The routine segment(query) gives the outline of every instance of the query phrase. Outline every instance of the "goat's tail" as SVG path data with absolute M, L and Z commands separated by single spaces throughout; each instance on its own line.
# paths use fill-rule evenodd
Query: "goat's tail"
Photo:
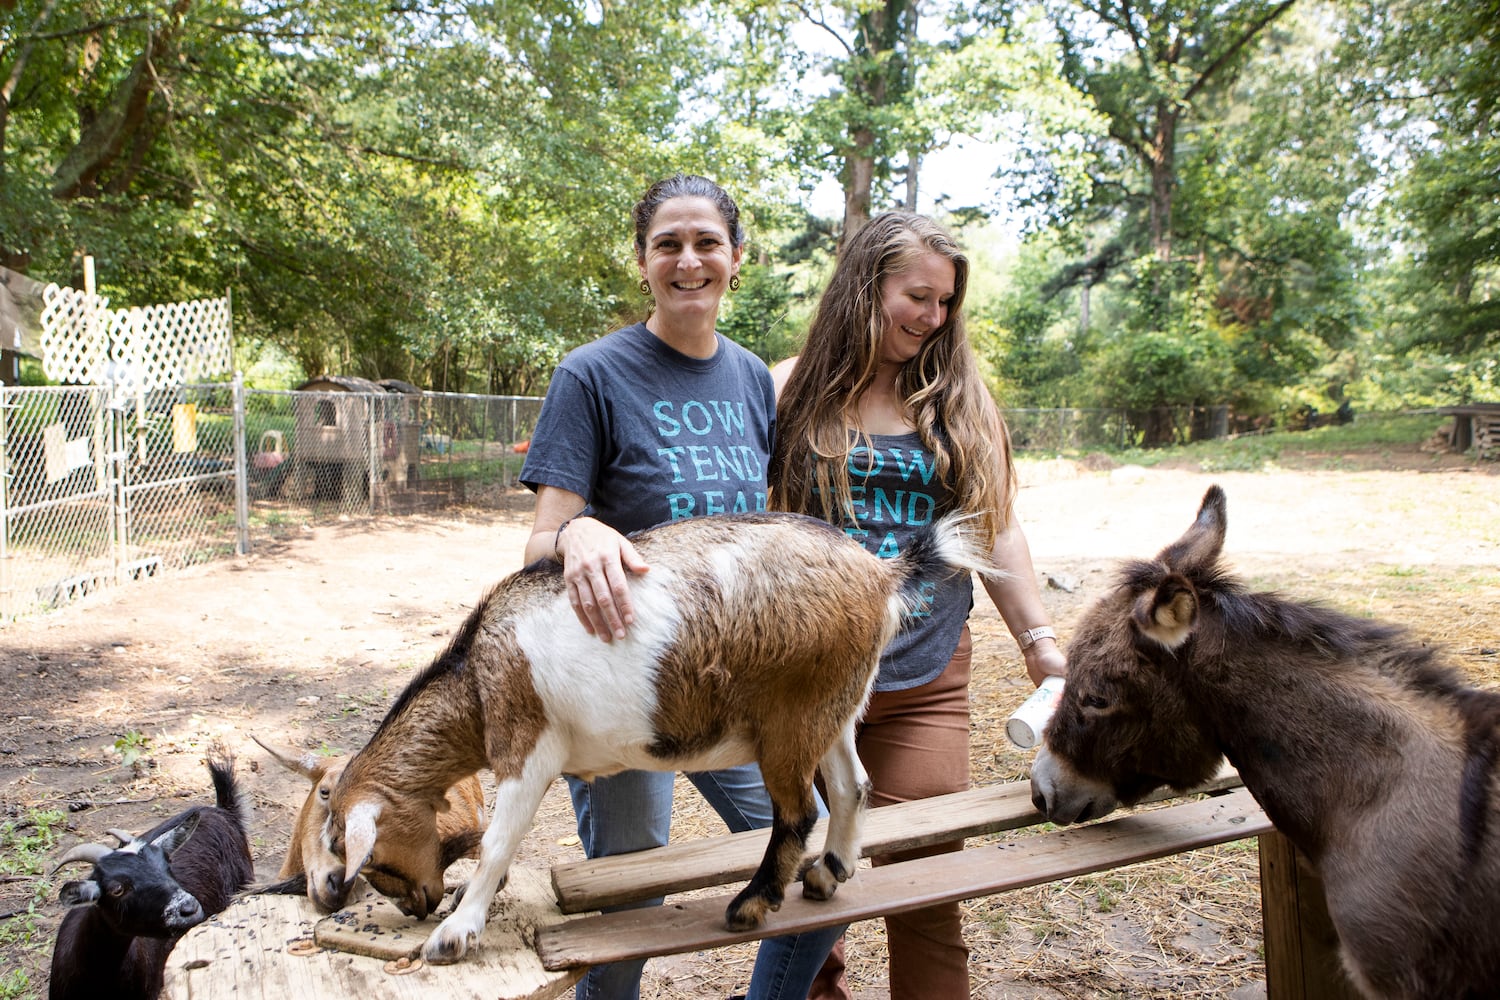
M 248 838 L 251 827 L 250 801 L 237 782 L 234 773 L 235 757 L 221 745 L 215 744 L 207 753 L 207 761 L 215 791 L 216 806 L 237 817 L 240 828 Z
M 900 595 L 910 603 L 918 601 L 918 590 L 924 580 L 942 579 L 957 572 L 971 571 L 989 579 L 999 581 L 1011 575 L 995 566 L 972 525 L 978 516 L 959 512 L 946 515 L 917 533 L 899 557 L 904 573 Z
M 237 894 L 237 898 L 263 894 L 307 896 L 307 875 L 305 871 L 277 881 L 268 883 L 253 883 L 246 886 Z

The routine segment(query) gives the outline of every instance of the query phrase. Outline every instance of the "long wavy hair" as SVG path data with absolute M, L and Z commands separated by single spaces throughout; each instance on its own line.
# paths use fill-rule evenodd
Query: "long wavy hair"
M 917 355 L 901 368 L 896 390 L 926 448 L 935 455 L 936 472 L 952 491 L 956 508 L 975 515 L 990 543 L 1007 526 L 1015 491 L 1007 427 L 981 379 L 964 327 L 962 310 L 969 272 L 968 259 L 944 229 L 923 215 L 892 211 L 876 217 L 846 243 L 818 307 L 802 351 L 778 402 L 778 425 L 770 475 L 773 508 L 808 513 L 840 525 L 851 521 L 852 501 L 848 463 L 852 449 L 871 440 L 859 422 L 858 400 L 876 379 L 886 318 L 882 295 L 884 278 L 906 272 L 926 253 L 937 253 L 953 263 L 956 283 L 945 323 L 922 342 Z

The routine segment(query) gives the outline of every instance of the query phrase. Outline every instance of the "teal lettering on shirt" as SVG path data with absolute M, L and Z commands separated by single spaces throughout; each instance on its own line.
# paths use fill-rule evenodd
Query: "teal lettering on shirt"
M 659 421 L 658 432 L 661 437 L 673 437 L 681 432 L 681 424 L 671 414 L 674 405 L 671 401 L 661 400 L 653 404 L 653 412 Z
M 744 402 L 713 400 L 706 403 L 692 399 L 682 403 L 679 412 L 677 404 L 669 400 L 659 400 L 653 404 L 653 412 L 658 422 L 658 434 L 663 437 L 675 437 L 685 429 L 694 435 L 703 436 L 712 433 L 717 427 L 727 437 L 744 437 L 747 433 L 746 410 Z
M 859 446 L 851 449 L 847 461 L 848 470 L 851 476 L 865 477 L 877 475 L 882 471 L 885 463 L 885 457 L 877 450 L 872 450 L 863 446 Z
M 937 584 L 932 581 L 922 581 L 917 587 L 917 607 L 909 613 L 910 617 L 931 617 L 934 603 L 936 596 Z
M 903 449 L 895 447 L 890 449 L 891 455 L 904 481 L 908 481 L 912 473 L 916 472 L 924 485 L 929 485 L 935 473 L 935 469 L 927 464 L 927 453 L 920 449 L 915 449 L 910 452 L 909 461 L 903 455 Z
M 722 401 L 709 401 L 712 407 L 726 433 L 732 435 L 744 436 L 746 432 L 745 417 L 745 406 L 744 402 Z
M 674 483 L 679 483 L 684 481 L 679 459 L 685 450 L 682 446 L 666 448 L 659 448 L 657 452 L 659 456 L 665 457 L 672 469 Z
M 699 494 L 684 492 L 668 494 L 666 498 L 667 516 L 662 520 L 673 520 L 733 512 L 738 513 L 765 512 L 767 504 L 767 494 L 763 491 L 736 490 L 731 501 L 728 491 L 720 490 L 710 490 Z

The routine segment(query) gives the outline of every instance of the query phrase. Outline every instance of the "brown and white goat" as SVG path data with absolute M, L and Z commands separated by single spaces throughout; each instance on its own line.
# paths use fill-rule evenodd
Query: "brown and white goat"
M 1437 651 L 1397 627 L 1247 589 L 1220 564 L 1226 528 L 1225 494 L 1213 486 L 1188 531 L 1153 560 L 1127 564 L 1116 587 L 1086 614 L 1069 645 L 1069 676 L 1032 771 L 1033 800 L 1049 819 L 1062 824 L 1101 816 L 1166 784 L 1182 791 L 1209 778 L 1227 756 L 1275 826 L 1312 862 L 1323 880 L 1329 912 L 1351 980 L 1372 999 L 1451 1000 L 1500 997 L 1500 937 L 1493 922 L 1500 894 L 1500 692 L 1471 688 Z
M 354 883 L 345 879 L 345 864 L 324 847 L 322 832 L 329 813 L 328 800 L 347 763 L 348 756 L 295 751 L 251 737 L 283 767 L 313 782 L 298 812 L 285 857 L 275 883 L 257 888 L 264 893 L 306 895 L 320 910 L 331 912 L 344 907 Z M 463 857 L 477 857 L 485 820 L 483 790 L 478 778 L 472 774 L 447 789 L 444 808 L 436 815 L 436 830 L 440 841 L 444 867 Z
M 822 521 L 786 513 L 682 519 L 632 537 L 651 570 L 629 581 L 636 619 L 626 639 L 604 643 L 584 632 L 568 603 L 560 566 L 542 560 L 505 579 L 480 602 L 445 652 L 402 693 L 367 746 L 352 757 L 331 797 L 325 844 L 346 861 L 346 879 L 360 871 L 407 913 L 423 918 L 441 902 L 443 867 L 432 825 L 447 786 L 486 764 L 496 774 L 497 792 L 477 871 L 456 906 L 425 944 L 422 956 L 432 962 L 455 961 L 479 940 L 488 908 L 549 784 L 565 772 L 587 779 L 628 769 L 703 770 L 758 761 L 773 807 L 773 823 L 763 863 L 725 913 L 730 929 L 753 929 L 780 904 L 802 858 L 816 814 L 812 777 L 821 764 L 831 815 L 822 856 L 804 875 L 804 896 L 827 899 L 855 870 L 869 782 L 854 749 L 855 726 L 871 688 L 882 651 L 917 598 L 921 581 L 965 569 L 996 573 L 984 554 L 976 552 L 957 517 L 933 524 L 897 558 L 879 559 Z
M 234 778 L 232 757 L 210 757 L 208 764 L 216 794 L 216 806 L 193 806 L 137 837 L 111 830 L 125 844 L 116 850 L 101 844 L 81 844 L 68 851 L 56 867 L 82 861 L 94 865 L 89 878 L 65 883 L 59 897 L 71 906 L 60 925 L 52 959 L 49 990 L 50 1000 L 97 1000 L 103 996 L 125 1000 L 154 1000 L 161 990 L 166 960 L 178 936 L 224 908 L 254 876 L 248 841 L 248 805 Z

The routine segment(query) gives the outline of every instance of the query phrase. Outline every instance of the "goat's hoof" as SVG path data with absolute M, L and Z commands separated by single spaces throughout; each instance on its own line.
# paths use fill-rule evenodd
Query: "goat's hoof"
M 440 926 L 422 948 L 422 958 L 427 962 L 434 965 L 453 964 L 462 959 L 472 945 L 477 944 L 477 936 L 464 933 L 452 934 L 444 934 Z
M 751 903 L 739 906 L 732 905 L 726 910 L 725 921 L 726 929 L 732 932 L 744 932 L 753 930 L 762 924 L 767 907 L 763 905 L 758 906 Z
M 803 878 L 803 897 L 820 901 L 830 899 L 837 890 L 839 880 L 826 864 L 817 863 L 806 871 Z

